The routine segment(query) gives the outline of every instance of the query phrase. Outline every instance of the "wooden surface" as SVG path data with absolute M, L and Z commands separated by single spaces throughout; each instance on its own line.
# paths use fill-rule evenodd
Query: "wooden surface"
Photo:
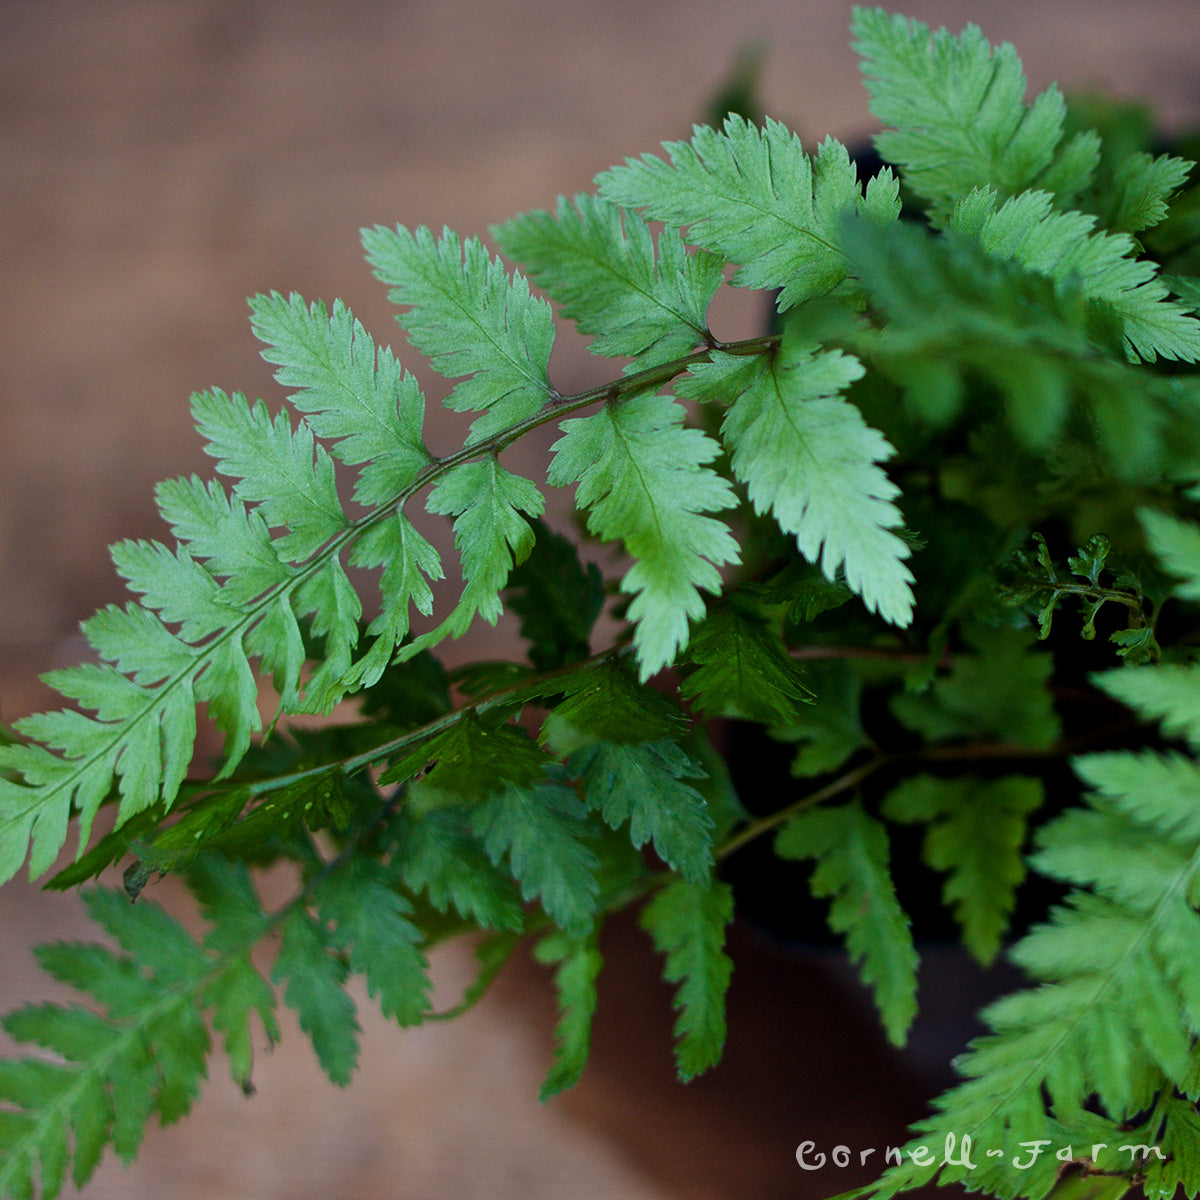
M 798 129 L 810 145 L 828 132 L 852 142 L 873 128 L 847 36 L 848 0 L 777 0 L 479 4 L 417 0 L 336 4 L 202 0 L 7 0 L 0 8 L 0 713 L 9 721 L 48 701 L 36 673 L 78 660 L 77 621 L 121 596 L 104 547 L 123 536 L 163 536 L 151 499 L 156 480 L 208 468 L 187 414 L 188 392 L 212 386 L 278 397 L 246 322 L 245 296 L 274 289 L 347 302 L 382 341 L 399 340 L 382 292 L 359 256 L 358 228 L 379 223 L 450 225 L 469 236 L 516 212 L 585 188 L 597 171 L 687 132 L 744 42 L 769 46 L 762 91 L 769 111 Z M 87 1194 L 96 1197 L 382 1198 L 805 1197 L 843 1190 L 846 1177 L 805 1175 L 790 1156 L 805 1135 L 860 1146 L 899 1131 L 920 1109 L 920 1084 L 887 1056 L 861 1010 L 822 965 L 779 956 L 739 931 L 729 1061 L 708 1079 L 680 1090 L 669 1067 L 670 1001 L 637 932 L 620 925 L 610 937 L 594 1068 L 574 1095 L 542 1109 L 534 1098 L 549 1046 L 548 992 L 532 967 L 514 968 L 484 1005 L 460 1023 L 401 1033 L 364 1013 L 364 1072 L 344 1095 L 322 1082 L 305 1042 L 293 1035 L 258 1067 L 258 1095 L 248 1102 L 229 1084 L 219 1059 L 197 1115 L 179 1128 L 150 1131 L 142 1161 L 128 1174 L 109 1161 Z M 1155 100 L 1169 129 L 1200 120 L 1200 6 L 1193 0 L 912 0 L 906 11 L 935 24 L 977 20 L 991 39 L 1015 42 L 1034 85 L 1099 86 Z M 25 948 L 44 938 L 80 934 L 75 898 L 43 899 L 17 884 L 0 891 L 0 1009 L 43 991 Z M 559 389 L 573 390 L 604 379 L 604 367 L 565 336 L 552 364 Z M 438 959 L 439 978 L 449 990 L 465 976 L 465 957 L 453 949 Z M 721 312 L 719 332 L 732 337 L 756 318 L 735 306 Z M 454 427 L 431 420 L 434 450 L 453 445 Z M 505 652 L 486 637 L 457 648 L 456 655 Z M 541 447 L 522 448 L 532 473 Z

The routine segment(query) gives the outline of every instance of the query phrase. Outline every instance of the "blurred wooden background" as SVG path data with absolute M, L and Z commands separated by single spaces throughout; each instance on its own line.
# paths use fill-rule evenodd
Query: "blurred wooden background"
M 211 386 L 278 397 L 246 322 L 245 296 L 274 289 L 347 302 L 381 341 L 400 341 L 383 294 L 359 255 L 358 229 L 378 223 L 450 225 L 465 235 L 588 186 L 597 171 L 688 132 L 746 43 L 766 46 L 762 99 L 811 144 L 828 133 L 853 142 L 873 129 L 848 37 L 850 0 L 469 3 L 464 0 L 318 3 L 275 0 L 0 0 L 0 715 L 10 721 L 50 701 L 36 674 L 78 659 L 77 623 L 101 604 L 123 598 L 105 549 L 123 536 L 162 536 L 151 493 L 158 479 L 208 468 L 189 420 L 187 394 Z M 363 1077 L 343 1096 L 322 1083 L 306 1045 L 294 1036 L 260 1066 L 258 1096 L 247 1102 L 224 1080 L 220 1063 L 197 1116 L 181 1128 L 151 1132 L 143 1158 L 131 1173 L 108 1164 L 87 1193 L 96 1197 L 525 1197 L 770 1197 L 824 1195 L 849 1186 L 848 1178 L 803 1174 L 790 1156 L 804 1135 L 846 1141 L 898 1134 L 920 1106 L 920 1086 L 888 1059 L 831 974 L 810 963 L 782 961 L 739 931 L 730 1062 L 684 1091 L 670 1081 L 669 1002 L 637 937 L 614 930 L 594 1068 L 576 1094 L 543 1110 L 533 1099 L 549 1046 L 549 996 L 526 967 L 513 970 L 484 1006 L 458 1025 L 400 1033 L 367 1016 Z M 1200 4 L 1190 0 L 913 0 L 903 10 L 936 25 L 978 21 L 991 40 L 1015 42 L 1033 87 L 1102 87 L 1153 101 L 1167 130 L 1200 122 Z M 75 898 L 37 899 L 20 884 L 0 891 L 0 1008 L 40 990 L 25 948 L 81 929 Z M 565 336 L 553 364 L 558 387 L 571 391 L 605 378 L 605 367 Z M 452 951 L 437 966 L 448 987 L 464 976 L 465 961 Z M 722 317 L 728 337 L 754 316 L 731 307 Z M 429 444 L 441 451 L 455 434 L 433 420 Z M 478 638 L 455 653 L 488 650 Z M 425 373 L 432 405 L 441 387 Z

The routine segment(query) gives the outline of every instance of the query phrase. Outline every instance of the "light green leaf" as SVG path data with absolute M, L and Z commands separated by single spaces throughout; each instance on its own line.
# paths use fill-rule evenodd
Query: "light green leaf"
M 627 614 L 636 627 L 634 638 L 643 682 L 672 661 L 688 638 L 688 619 L 699 620 L 705 612 L 700 590 L 720 591 L 719 565 L 738 561 L 738 547 L 724 523 L 706 514 L 735 506 L 736 499 L 728 483 L 705 465 L 720 453 L 716 444 L 699 430 L 683 428 L 684 409 L 669 397 L 644 393 L 588 417 L 565 420 L 548 477 L 554 487 L 578 483 L 576 504 L 589 510 L 588 529 L 605 540 L 620 538 L 636 561 L 623 578 L 620 590 L 635 595 Z
M 286 527 L 274 544 L 281 558 L 294 563 L 302 562 L 349 525 L 337 494 L 334 467 L 327 451 L 315 439 L 309 423 L 300 419 L 293 430 L 287 412 L 280 412 L 273 420 L 261 399 L 251 406 L 240 392 L 231 396 L 217 389 L 192 396 L 192 413 L 198 431 L 209 440 L 205 450 L 218 460 L 217 471 L 235 477 L 234 494 L 243 501 L 257 505 L 257 512 L 269 527 Z
M 374 342 L 341 301 L 335 301 L 332 316 L 321 301 L 310 306 L 295 292 L 288 299 L 276 293 L 251 300 L 252 329 L 265 346 L 263 358 L 279 367 L 274 376 L 282 386 L 299 389 L 288 396 L 293 405 L 307 417 L 307 423 L 319 437 L 336 441 L 332 452 L 349 465 L 364 464 L 355 487 L 355 500 L 368 507 L 384 504 L 409 486 L 433 459 L 421 440 L 425 400 L 415 379 L 402 370 L 387 347 L 377 351 Z
M 590 194 L 580 194 L 573 202 L 560 196 L 555 213 L 536 211 L 523 214 L 493 230 L 504 252 L 525 265 L 531 278 L 585 334 L 594 336 L 590 348 L 596 354 L 631 357 L 626 371 L 640 369 L 683 356 L 707 339 L 707 311 L 713 295 L 723 280 L 723 261 L 704 251 L 689 254 L 677 229 L 663 229 L 656 245 L 642 217 Z
M 689 241 L 740 265 L 732 283 L 745 287 L 781 289 L 777 306 L 782 310 L 830 291 L 847 278 L 847 262 L 840 250 L 840 227 L 844 216 L 860 212 L 881 224 L 893 222 L 900 212 L 897 185 L 887 168 L 872 182 L 864 196 L 844 145 L 829 137 L 810 161 L 797 136 L 771 117 L 762 127 L 731 113 L 720 132 L 696 125 L 691 142 L 665 143 L 669 163 L 651 154 L 604 173 L 596 180 L 602 196 L 624 207 L 644 209 L 650 218 L 688 227 Z
M 544 508 L 544 499 L 534 483 L 502 468 L 493 456 L 483 460 L 459 464 L 445 474 L 430 493 L 426 506 L 430 512 L 454 516 L 455 545 L 460 554 L 465 587 L 457 607 L 442 624 L 405 647 L 404 656 L 409 657 L 448 636 L 457 637 L 466 631 L 477 613 L 493 625 L 503 610 L 499 595 L 513 566 L 523 561 L 533 547 L 534 534 L 524 515 L 539 518 Z
M 1120 323 L 1131 358 L 1154 362 L 1157 356 L 1184 361 L 1200 360 L 1200 321 L 1184 306 L 1168 298 L 1168 286 L 1157 276 L 1157 264 L 1134 256 L 1139 246 L 1129 235 L 1095 231 L 1096 218 L 1088 214 L 1053 211 L 1053 198 L 1043 191 L 1029 191 L 999 203 L 996 191 L 985 189 L 971 193 L 957 203 L 949 221 L 950 227 L 977 239 L 989 255 L 1001 261 L 1014 260 L 1027 269 L 1052 280 L 1060 289 L 1078 289 L 1085 299 L 1108 308 Z
M 849 587 L 886 620 L 902 626 L 911 622 L 913 603 L 907 544 L 892 531 L 904 522 L 893 501 L 900 491 L 877 464 L 895 453 L 883 435 L 866 424 L 859 410 L 839 395 L 865 372 L 860 361 L 839 351 L 819 351 L 786 338 L 777 356 L 749 358 L 714 351 L 710 362 L 696 365 L 690 370 L 706 397 L 733 401 L 721 428 L 736 476 L 746 484 L 756 512 L 772 514 L 783 532 L 795 534 L 800 552 L 832 581 L 840 568 Z
M 399 225 L 394 231 L 380 227 L 362 232 L 363 243 L 376 276 L 391 287 L 388 299 L 409 309 L 398 318 L 414 347 L 427 356 L 432 367 L 447 378 L 470 377 L 456 386 L 444 403 L 455 411 L 487 411 L 471 426 L 471 438 L 478 442 L 535 413 L 555 395 L 549 380 L 548 365 L 554 340 L 553 316 L 548 302 L 531 296 L 527 282 L 517 273 L 510 279 L 499 259 L 492 260 L 477 237 L 463 241 L 447 228 L 439 241 L 425 226 L 411 232 Z
M 957 199 L 974 187 L 991 186 L 1009 196 L 1044 181 L 1068 197 L 1086 186 L 1095 172 L 1100 141 L 1089 131 L 1062 145 L 1065 102 L 1053 84 L 1029 105 L 1024 104 L 1026 81 L 1021 63 L 1011 44 L 991 48 L 976 25 L 967 25 L 960 37 L 878 8 L 855 8 L 852 29 L 874 116 L 892 128 L 876 136 L 876 147 L 884 160 L 901 166 L 905 184 L 930 204 L 935 215 L 945 215 Z

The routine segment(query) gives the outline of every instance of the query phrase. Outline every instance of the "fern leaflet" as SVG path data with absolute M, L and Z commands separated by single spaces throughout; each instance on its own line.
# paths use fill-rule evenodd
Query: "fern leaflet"
M 572 202 L 561 196 L 555 213 L 533 212 L 520 215 L 494 231 L 504 251 L 527 268 L 530 278 L 556 302 L 562 315 L 575 322 L 581 332 L 592 335 L 591 351 L 608 356 L 630 356 L 627 370 L 636 370 L 682 356 L 709 339 L 706 311 L 723 278 L 721 258 L 703 251 L 689 255 L 679 232 L 665 228 L 655 243 L 644 220 L 635 212 L 623 210 L 599 197 L 582 193 Z
M 780 311 L 835 289 L 849 274 L 840 245 L 841 222 L 846 215 L 860 213 L 881 224 L 894 221 L 899 212 L 898 183 L 886 169 L 869 183 L 864 195 L 845 147 L 830 137 L 810 161 L 796 135 L 770 117 L 761 129 L 745 118 L 730 114 L 721 131 L 697 125 L 691 141 L 665 144 L 670 163 L 650 154 L 600 175 L 597 182 L 602 197 L 627 208 L 644 209 L 648 217 L 687 227 L 690 241 L 740 266 L 732 279 L 736 286 L 778 289 Z
M 799 551 L 811 562 L 818 562 L 829 581 L 842 569 L 847 585 L 862 597 L 868 608 L 894 624 L 907 625 L 913 616 L 912 575 L 905 562 L 910 550 L 892 530 L 903 523 L 893 500 L 900 492 L 877 464 L 895 452 L 882 435 L 865 424 L 859 410 L 839 395 L 865 372 L 859 360 L 838 351 L 823 352 L 788 336 L 775 357 L 748 358 L 714 351 L 709 362 L 694 365 L 682 394 L 707 399 L 734 400 L 721 427 L 735 475 L 745 483 L 757 512 L 771 512 L 782 531 L 795 534 Z
M 706 514 L 736 505 L 730 484 L 705 464 L 715 458 L 720 448 L 700 430 L 683 428 L 684 408 L 667 396 L 643 393 L 617 406 L 606 407 L 593 416 L 565 421 L 548 477 L 551 484 L 563 487 L 577 482 L 576 504 L 589 510 L 588 529 L 606 541 L 619 537 L 636 561 L 622 579 L 621 590 L 635 595 L 628 617 L 637 624 L 634 638 L 643 681 L 671 662 L 688 639 L 688 619 L 700 620 L 705 610 L 700 590 L 720 591 L 719 565 L 738 561 L 738 547 L 725 524 Z

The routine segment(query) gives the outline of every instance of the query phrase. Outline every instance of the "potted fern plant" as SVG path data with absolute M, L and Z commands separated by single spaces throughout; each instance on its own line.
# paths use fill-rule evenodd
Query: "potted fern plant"
M 676 1065 L 686 1081 L 721 1057 L 737 858 L 749 850 L 811 867 L 810 886 L 873 995 L 888 1038 L 902 1044 L 915 1014 L 917 953 L 889 845 L 913 833 L 961 940 L 981 963 L 1007 950 L 1030 984 L 990 1006 L 953 1086 L 866 1191 L 886 1195 L 937 1180 L 1006 1196 L 1199 1188 L 1200 713 L 1194 602 L 1200 598 L 1200 345 L 1197 196 L 1183 158 L 1106 146 L 1106 112 L 1071 110 L 1053 87 L 1029 102 L 1014 50 L 864 7 L 853 27 L 887 165 L 863 180 L 844 146 L 828 138 L 811 155 L 783 124 L 734 118 L 601 174 L 595 190 L 494 229 L 504 259 L 448 230 L 371 228 L 363 245 L 412 347 L 453 384 L 443 403 L 475 417 L 462 448 L 438 457 L 424 445 L 422 389 L 345 308 L 272 293 L 252 301 L 252 326 L 287 398 L 281 411 L 214 389 L 191 400 L 218 477 L 168 480 L 156 495 L 174 544 L 127 540 L 111 552 L 134 597 L 84 623 L 97 660 L 47 677 L 75 707 L 23 718 L 0 746 L 0 879 L 49 873 L 72 832 L 80 852 L 48 885 L 72 888 L 120 866 L 124 888 L 89 887 L 84 902 L 118 949 L 58 945 L 40 954 L 50 974 L 90 995 L 89 1007 L 28 1006 L 3 1021 L 32 1054 L 0 1063 L 0 1196 L 52 1195 L 87 1180 L 107 1145 L 130 1157 L 146 1121 L 188 1112 L 216 1034 L 236 1080 L 249 1088 L 255 1028 L 277 1037 L 276 1005 L 294 1007 L 330 1079 L 348 1082 L 358 1053 L 350 974 L 403 1026 L 430 1016 L 426 953 L 442 940 L 473 933 L 481 969 L 462 1004 L 472 1004 L 519 945 L 553 970 L 562 1016 L 544 1097 L 571 1086 L 585 1070 L 605 917 L 634 906 L 677 994 Z M 793 781 L 769 810 L 747 813 L 713 740 L 733 720 L 786 749 Z M 571 322 L 618 365 L 605 385 L 564 396 L 547 370 L 557 321 Z M 518 616 L 525 659 L 445 670 L 437 649 L 507 607 Z M 734 343 L 716 338 L 706 317 L 715 293 L 728 285 L 771 294 L 778 328 Z M 546 487 L 569 490 L 588 537 L 623 548 L 625 566 L 609 580 L 543 518 Z M 194 937 L 145 894 L 167 872 L 184 876 L 207 922 Z M 559 430 L 542 480 L 504 465 L 508 447 L 546 425 Z M 226 734 L 224 764 L 208 775 L 190 774 L 199 706 Z M 1029 869 L 1056 888 L 1057 903 L 1012 926 Z M 452 521 L 457 562 L 444 564 L 420 529 L 425 513 Z M 254 876 L 285 863 L 295 875 L 291 898 L 266 907 Z M 353 697 L 355 720 L 289 730 L 293 714 L 328 714 Z M 430 582 L 461 574 L 457 602 L 435 613 Z M 276 714 L 264 727 L 258 700 L 268 680 Z M 618 632 L 601 644 L 594 625 L 606 609 Z M 267 938 L 278 946 L 269 968 L 251 955 Z

